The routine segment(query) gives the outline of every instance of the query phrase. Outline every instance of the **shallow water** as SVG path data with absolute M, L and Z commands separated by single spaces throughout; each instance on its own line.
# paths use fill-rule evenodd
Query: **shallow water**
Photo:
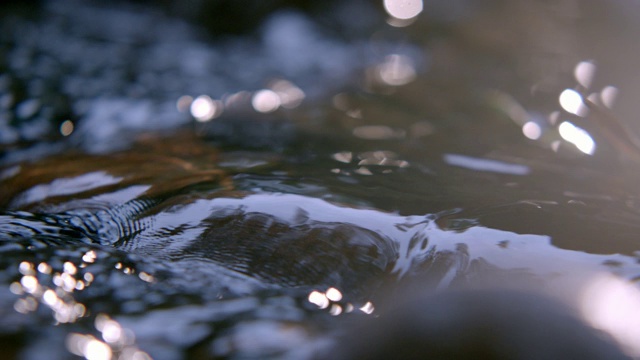
M 299 10 L 270 11 L 262 23 L 242 36 L 205 32 L 193 18 L 167 16 L 162 7 L 125 3 L 109 7 L 68 1 L 42 4 L 35 15 L 18 6 L 7 10 L 1 25 L 0 142 L 3 146 L 0 194 L 0 316 L 0 340 L 4 356 L 26 358 L 113 357 L 194 358 L 311 358 L 330 351 L 350 321 L 375 314 L 375 306 L 402 283 L 417 280 L 426 290 L 499 281 L 504 276 L 559 288 L 601 273 L 616 275 L 630 290 L 640 274 L 638 251 L 637 149 L 629 132 L 617 132 L 618 126 L 637 127 L 629 118 L 635 79 L 618 75 L 621 61 L 611 55 L 612 48 L 624 52 L 626 61 L 639 54 L 610 20 L 595 17 L 601 5 L 623 20 L 637 9 L 618 3 L 581 5 L 568 1 L 551 4 L 497 3 L 487 7 L 431 2 L 416 21 L 406 27 L 390 27 L 382 10 L 357 1 L 304 13 Z M 568 88 L 588 99 L 581 105 L 557 99 Z M 602 31 L 617 42 L 596 42 L 588 31 Z M 560 36 L 529 32 L 530 28 L 555 30 Z M 521 22 L 500 21 L 507 13 Z M 355 22 L 353 13 L 368 15 Z M 612 92 L 621 93 L 613 106 Z

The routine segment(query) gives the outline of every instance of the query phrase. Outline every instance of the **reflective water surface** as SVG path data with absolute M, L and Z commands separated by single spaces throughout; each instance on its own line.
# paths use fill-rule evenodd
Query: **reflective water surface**
M 44 1 L 31 7 L 15 3 L 2 9 L 0 68 L 0 353 L 7 358 L 165 359 L 188 358 L 315 358 L 336 355 L 355 323 L 381 318 L 380 326 L 390 326 L 387 306 L 452 289 L 507 287 L 525 291 L 528 298 L 549 297 L 566 304 L 580 321 L 606 334 L 626 355 L 639 356 L 640 294 L 636 284 L 640 274 L 640 205 L 637 190 L 640 143 L 636 139 L 635 68 L 630 65 L 640 54 L 629 33 L 639 7 L 620 1 L 497 2 L 385 1 L 378 3 L 347 1 L 309 7 L 295 1 L 269 2 L 269 10 L 257 6 L 241 9 L 218 2 L 194 1 L 192 5 L 210 19 L 170 1 L 157 5 L 129 1 L 106 6 L 98 2 Z M 524 298 L 500 293 L 477 299 L 482 311 L 511 311 L 510 302 Z M 462 333 L 476 325 L 473 305 L 467 313 L 447 307 L 438 297 L 421 301 L 436 314 L 468 314 Z M 523 316 L 518 338 L 530 347 L 537 336 Z M 241 15 L 235 27 L 223 21 L 210 24 L 227 11 Z M 550 321 L 562 319 L 551 306 Z M 491 310 L 481 306 L 496 301 Z M 604 8 L 611 17 L 599 17 Z

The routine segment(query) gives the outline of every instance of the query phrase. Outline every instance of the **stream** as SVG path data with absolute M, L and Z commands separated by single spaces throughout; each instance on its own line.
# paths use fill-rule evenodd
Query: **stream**
M 387 304 L 454 289 L 507 287 L 560 301 L 586 323 L 611 337 L 615 349 L 592 358 L 616 358 L 613 351 L 639 357 L 640 291 L 640 200 L 637 189 L 640 152 L 634 95 L 640 88 L 635 69 L 640 49 L 634 36 L 640 6 L 622 1 L 406 1 L 329 1 L 314 5 L 301 1 L 249 1 L 245 7 L 226 1 L 120 1 L 112 3 L 66 0 L 1 5 L 0 19 L 0 356 L 9 359 L 207 359 L 314 359 L 338 354 L 356 325 L 379 318 L 384 325 Z M 529 307 L 527 298 L 498 295 L 494 309 L 509 311 L 513 300 Z M 522 320 L 520 337 L 534 343 L 536 334 Z M 453 311 L 438 301 L 430 302 L 435 313 Z

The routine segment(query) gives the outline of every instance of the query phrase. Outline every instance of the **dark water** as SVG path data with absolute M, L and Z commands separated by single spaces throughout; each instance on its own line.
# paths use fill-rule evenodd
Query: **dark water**
M 394 293 L 407 282 L 426 291 L 512 282 L 528 291 L 551 293 L 574 307 L 588 323 L 611 334 L 629 354 L 638 355 L 637 333 L 620 324 L 637 324 L 640 210 L 636 184 L 640 151 L 635 142 L 635 62 L 640 53 L 631 33 L 638 6 L 624 2 L 425 2 L 423 12 L 413 20 L 389 19 L 381 4 L 353 1 L 311 6 L 293 1 L 269 1 L 244 8 L 221 2 L 161 3 L 42 2 L 29 7 L 17 2 L 3 8 L 0 37 L 0 207 L 0 353 L 8 358 L 161 358 L 314 358 L 328 355 L 354 322 L 378 315 L 377 304 L 403 299 Z M 237 23 L 226 20 L 225 10 L 238 16 Z M 522 338 L 535 337 L 524 329 Z

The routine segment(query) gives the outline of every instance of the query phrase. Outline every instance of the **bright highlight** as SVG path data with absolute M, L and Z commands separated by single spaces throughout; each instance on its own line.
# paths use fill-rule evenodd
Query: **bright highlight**
M 582 129 L 569 122 L 565 121 L 566 122 L 561 123 L 558 129 L 561 136 L 564 140 L 573 144 L 582 152 L 586 154 L 591 155 L 594 153 L 596 145 L 589 133 Z
M 420 0 L 384 0 L 384 7 L 388 14 L 395 18 L 399 19 L 404 20 L 410 19 L 415 17 L 422 12 L 423 8 L 423 2 Z

